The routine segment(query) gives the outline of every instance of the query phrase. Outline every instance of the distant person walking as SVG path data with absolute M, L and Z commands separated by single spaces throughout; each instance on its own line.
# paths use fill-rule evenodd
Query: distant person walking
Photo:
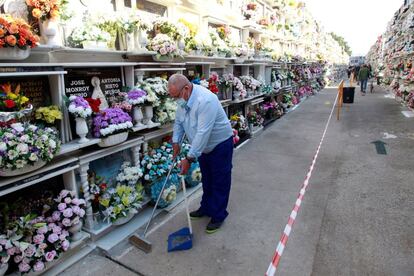
M 365 65 L 363 65 L 361 69 L 359 71 L 358 75 L 358 79 L 360 83 L 361 91 L 362 95 L 366 96 L 365 95 L 367 87 L 367 83 L 369 78 L 370 73 L 369 68 Z

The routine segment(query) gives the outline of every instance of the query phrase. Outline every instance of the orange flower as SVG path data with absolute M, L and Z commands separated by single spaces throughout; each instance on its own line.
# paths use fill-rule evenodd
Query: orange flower
M 26 45 L 26 39 L 22 37 L 21 36 L 18 40 L 18 44 L 21 48 L 22 47 Z
M 5 44 L 5 40 L 4 39 L 0 39 L 0 48 L 3 48 Z
M 13 35 L 10 35 L 6 36 L 6 41 L 8 45 L 12 46 L 12 47 L 16 45 L 17 41 L 16 37 Z
M 36 8 L 32 10 L 32 13 L 33 17 L 37 18 L 38 20 L 42 15 L 42 13 L 40 9 Z
M 56 19 L 59 18 L 60 14 L 58 10 L 51 10 L 50 13 L 50 15 L 52 19 Z
M 14 23 L 12 23 L 8 28 L 8 30 L 10 34 L 14 34 L 18 33 L 19 29 L 18 25 Z
M 4 37 L 5 33 L 5 30 L 2 28 L 0 28 L 0 38 Z

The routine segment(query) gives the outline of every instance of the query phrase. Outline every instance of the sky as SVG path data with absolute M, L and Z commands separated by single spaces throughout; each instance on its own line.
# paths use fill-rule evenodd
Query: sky
M 352 50 L 352 55 L 366 55 L 370 48 L 375 42 L 378 36 L 384 32 L 388 23 L 392 18 L 394 14 L 403 4 L 404 0 L 304 0 L 308 9 L 317 21 L 321 22 L 326 32 L 332 31 L 345 38 Z

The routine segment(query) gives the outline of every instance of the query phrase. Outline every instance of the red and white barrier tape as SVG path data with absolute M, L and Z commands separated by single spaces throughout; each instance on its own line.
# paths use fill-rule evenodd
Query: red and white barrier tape
M 287 244 L 288 239 L 297 215 L 301 206 L 302 201 L 306 192 L 315 164 L 317 159 L 329 125 L 331 119 L 335 109 L 336 104 L 338 99 L 338 95 L 337 95 L 327 122 L 321 139 L 319 145 L 313 158 L 312 162 L 301 189 L 289 218 L 282 235 L 280 239 L 276 249 L 271 262 L 265 275 L 268 276 L 274 276 L 284 250 Z

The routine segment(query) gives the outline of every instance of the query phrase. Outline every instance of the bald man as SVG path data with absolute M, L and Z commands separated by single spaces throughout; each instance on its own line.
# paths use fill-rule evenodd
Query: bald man
M 204 87 L 191 83 L 183 74 L 174 74 L 169 79 L 168 84 L 168 88 L 170 96 L 177 100 L 178 106 L 176 112 L 176 118 L 173 133 L 173 138 L 174 158 L 180 151 L 180 147 L 179 142 L 185 133 L 188 139 L 191 144 L 191 148 L 186 158 L 181 164 L 181 174 L 187 174 L 192 162 L 199 161 L 202 176 L 203 194 L 200 208 L 190 213 L 191 219 L 198 219 L 206 216 L 211 218 L 206 228 L 206 232 L 210 234 L 216 232 L 220 227 L 228 215 L 227 208 L 230 193 L 233 147 L 233 135 L 232 128 L 225 112 L 217 96 Z

